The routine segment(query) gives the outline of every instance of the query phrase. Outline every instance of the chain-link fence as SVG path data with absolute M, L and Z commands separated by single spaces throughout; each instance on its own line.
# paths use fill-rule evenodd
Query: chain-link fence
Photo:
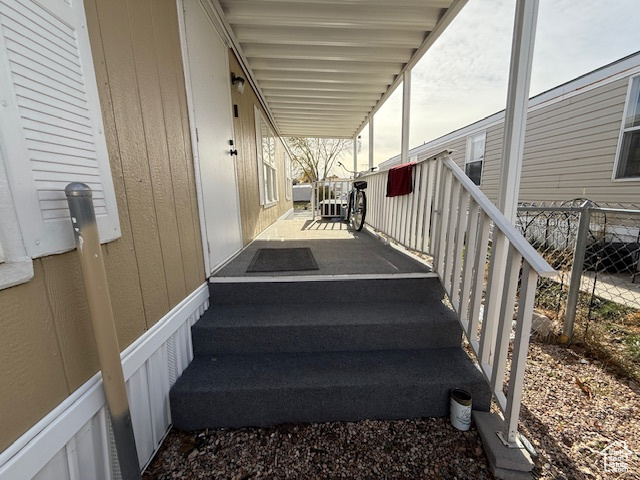
M 596 204 L 588 200 L 580 199 L 571 202 L 521 205 L 518 210 L 517 226 L 523 234 L 558 272 L 554 278 L 541 280 L 538 286 L 537 307 L 551 317 L 560 320 L 564 325 L 564 334 L 571 338 L 575 320 L 588 327 L 592 320 L 619 320 L 631 313 L 640 312 L 640 207 L 633 205 Z

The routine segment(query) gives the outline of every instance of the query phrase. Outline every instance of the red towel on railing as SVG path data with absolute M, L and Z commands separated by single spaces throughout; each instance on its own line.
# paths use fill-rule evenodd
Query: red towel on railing
M 411 193 L 413 190 L 412 174 L 415 163 L 407 164 L 391 168 L 388 173 L 387 190 L 386 197 L 391 197 L 405 195 Z

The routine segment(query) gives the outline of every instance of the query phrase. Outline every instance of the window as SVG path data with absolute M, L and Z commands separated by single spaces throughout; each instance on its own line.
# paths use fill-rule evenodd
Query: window
M 465 164 L 465 172 L 470 179 L 478 186 L 481 184 L 483 163 L 485 151 L 486 136 L 486 132 L 480 133 L 467 137 L 467 142 Z
M 276 158 L 276 137 L 256 106 L 255 108 L 256 126 L 257 154 L 259 179 L 260 197 L 260 201 L 261 205 L 268 206 L 274 205 L 278 200 Z
M 640 75 L 631 79 L 623 119 L 622 129 L 619 142 L 617 159 L 614 174 L 614 179 L 640 179 Z

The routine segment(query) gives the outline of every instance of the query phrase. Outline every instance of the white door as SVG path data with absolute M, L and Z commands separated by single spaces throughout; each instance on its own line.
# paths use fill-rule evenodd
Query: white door
M 233 139 L 233 132 L 231 108 L 230 75 L 227 48 L 219 36 L 200 0 L 184 0 L 186 38 L 193 110 L 196 129 L 196 144 L 199 165 L 206 234 L 208 243 L 205 247 L 205 255 L 208 250 L 210 270 L 214 270 L 239 251 L 242 247 L 239 201 L 236 173 L 236 156 L 230 155 L 230 150 L 235 149 L 230 143 Z

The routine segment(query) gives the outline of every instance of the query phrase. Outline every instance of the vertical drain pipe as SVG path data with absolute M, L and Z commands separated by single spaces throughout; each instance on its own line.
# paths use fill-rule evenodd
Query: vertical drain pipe
M 70 183 L 65 190 L 72 220 L 77 249 L 95 337 L 107 404 L 110 415 L 120 469 L 123 480 L 140 480 L 140 470 L 121 361 L 113 314 L 92 199 L 92 190 L 84 183 Z

